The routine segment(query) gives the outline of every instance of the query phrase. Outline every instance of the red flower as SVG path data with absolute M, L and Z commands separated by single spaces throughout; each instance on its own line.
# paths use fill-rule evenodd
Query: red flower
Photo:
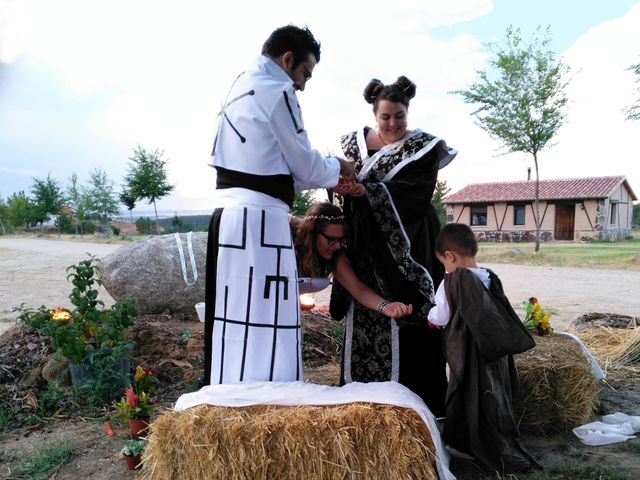
M 138 407 L 140 402 L 139 399 L 138 395 L 136 395 L 134 391 L 133 386 L 131 386 L 126 389 L 126 404 L 132 407 Z

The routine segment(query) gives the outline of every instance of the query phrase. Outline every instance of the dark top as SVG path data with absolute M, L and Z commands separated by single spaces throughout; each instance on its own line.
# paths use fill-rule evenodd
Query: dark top
M 244 188 L 262 193 L 281 200 L 291 208 L 293 204 L 295 194 L 293 177 L 289 174 L 267 175 L 267 176 L 251 174 L 227 169 L 220 167 L 215 167 L 217 172 L 216 189 L 222 189 L 236 187 Z
M 447 444 L 462 452 L 472 455 L 479 466 L 487 473 L 513 473 L 540 467 L 520 444 L 518 430 L 512 412 L 512 393 L 518 386 L 518 375 L 512 355 L 532 348 L 535 343 L 506 298 L 499 278 L 489 269 L 490 289 L 485 288 L 481 281 L 469 270 L 462 268 L 445 277 L 445 290 L 451 310 L 451 319 L 444 331 L 445 354 L 451 370 L 446 398 L 446 417 L 443 430 L 443 438 Z

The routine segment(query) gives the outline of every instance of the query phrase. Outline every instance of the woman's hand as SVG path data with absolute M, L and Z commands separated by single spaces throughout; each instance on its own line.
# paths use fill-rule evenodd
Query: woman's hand
M 339 194 L 344 196 L 348 195 L 355 196 L 360 196 L 364 195 L 365 191 L 364 185 L 354 182 L 354 181 L 341 176 L 338 185 L 334 187 L 334 191 Z
M 393 318 L 400 318 L 404 316 L 408 315 L 412 313 L 413 309 L 411 304 L 407 305 L 400 302 L 392 302 L 385 306 L 383 313 L 387 316 Z
M 363 184 L 359 183 L 354 183 L 354 185 L 352 191 L 350 195 L 353 196 L 363 196 L 365 193 L 365 188 Z

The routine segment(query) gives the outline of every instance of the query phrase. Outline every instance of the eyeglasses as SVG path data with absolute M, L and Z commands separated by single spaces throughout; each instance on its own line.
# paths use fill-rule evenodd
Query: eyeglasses
M 311 79 L 312 77 L 312 73 L 304 66 L 303 65 L 304 70 L 303 72 L 304 80 L 305 82 Z
M 345 237 L 341 237 L 329 236 L 323 233 L 324 232 L 319 232 L 319 234 L 325 238 L 330 246 L 333 246 L 339 244 L 344 244 L 345 242 Z

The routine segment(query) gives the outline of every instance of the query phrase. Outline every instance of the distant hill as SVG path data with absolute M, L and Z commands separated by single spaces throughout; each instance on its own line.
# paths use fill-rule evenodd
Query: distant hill
M 210 219 L 210 215 L 188 215 L 182 216 L 178 215 L 178 217 L 182 223 L 179 230 L 184 231 L 192 230 L 197 231 L 202 231 L 207 230 Z M 169 218 L 159 218 L 159 222 L 160 226 L 167 230 L 171 230 L 174 228 L 173 223 L 173 217 Z

